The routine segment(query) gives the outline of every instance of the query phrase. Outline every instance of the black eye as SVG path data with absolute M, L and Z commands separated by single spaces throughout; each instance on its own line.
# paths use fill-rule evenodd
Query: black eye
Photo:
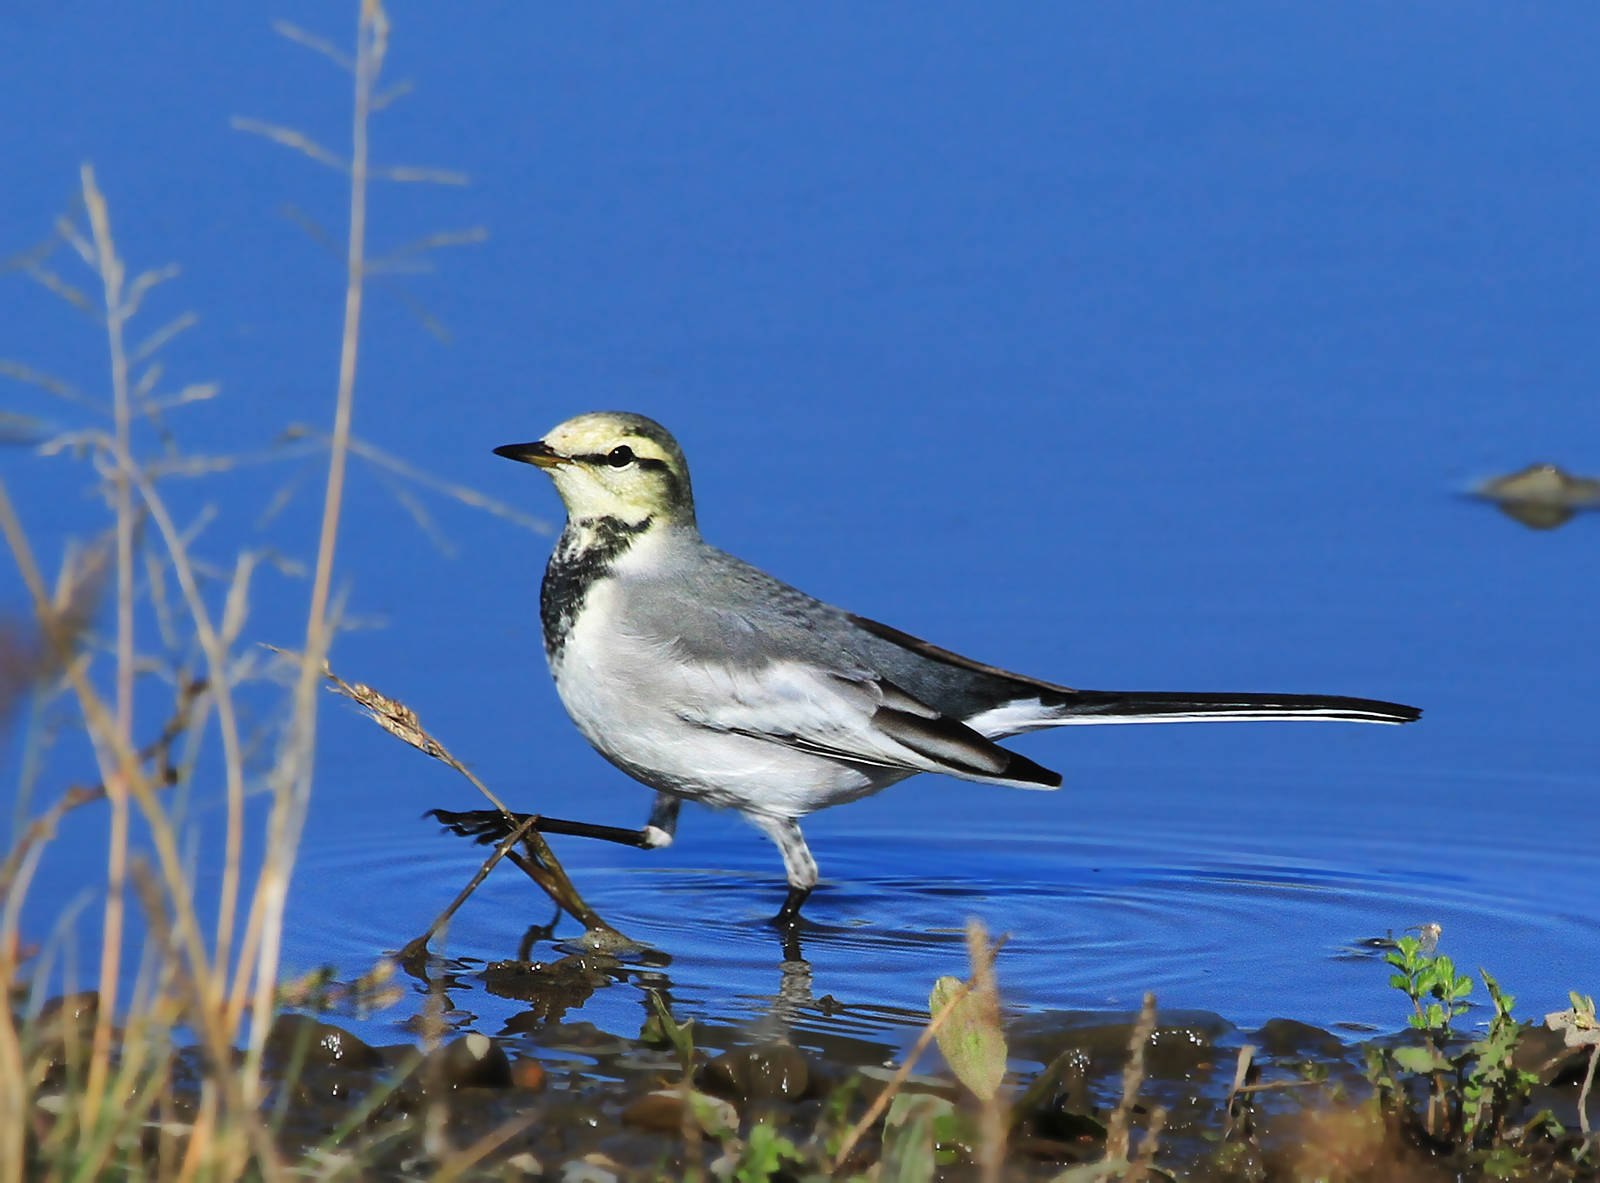
M 613 467 L 622 468 L 634 462 L 635 456 L 631 448 L 626 445 L 620 445 L 612 450 L 605 459 Z

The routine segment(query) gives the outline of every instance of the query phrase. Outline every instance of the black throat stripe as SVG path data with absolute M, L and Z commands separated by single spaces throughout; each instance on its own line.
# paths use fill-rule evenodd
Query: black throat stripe
M 544 575 L 541 587 L 540 612 L 544 644 L 548 660 L 553 661 L 560 655 L 575 618 L 583 606 L 590 588 L 610 572 L 616 559 L 631 546 L 635 538 L 649 528 L 653 519 L 647 517 L 639 523 L 627 523 L 614 516 L 568 523 L 558 541 Z

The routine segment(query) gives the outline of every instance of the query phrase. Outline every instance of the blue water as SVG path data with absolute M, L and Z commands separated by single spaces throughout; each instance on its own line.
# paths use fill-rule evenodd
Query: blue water
M 1587 6 L 1055 6 L 817 6 L 786 12 L 712 4 L 528 9 L 486 4 L 395 8 L 391 73 L 418 86 L 375 130 L 386 159 L 464 169 L 470 188 L 382 187 L 374 195 L 374 253 L 443 229 L 483 224 L 490 238 L 373 289 L 356 429 L 379 447 L 557 523 L 560 506 L 538 474 L 489 455 L 584 409 L 622 407 L 657 416 L 685 443 L 708 537 L 814 593 L 983 659 L 1080 686 L 1321 691 L 1388 697 L 1427 708 L 1417 727 L 1080 728 L 1016 741 L 1067 781 L 1054 795 L 918 779 L 806 826 L 824 873 L 799 975 L 759 922 L 782 898 L 776 852 L 737 820 L 690 809 L 671 850 L 648 853 L 562 842 L 569 869 L 604 915 L 667 956 L 676 1000 L 709 1020 L 756 1021 L 782 996 L 790 1021 L 902 1043 L 935 975 L 960 971 L 967 915 L 1012 935 L 999 966 L 1007 1003 L 1021 1010 L 1128 1009 L 1149 988 L 1168 1006 L 1389 1028 L 1402 1016 L 1363 940 L 1434 921 L 1460 964 L 1488 966 L 1535 1014 L 1598 982 L 1596 517 L 1533 533 L 1460 496 L 1476 479 L 1542 460 L 1600 470 L 1600 142 L 1589 57 L 1600 16 Z M 241 10 L 88 12 L 61 4 L 0 15 L 0 88 L 9 171 L 0 257 L 42 241 L 92 159 L 133 263 L 183 262 L 184 276 L 153 299 L 150 325 L 192 306 L 204 319 L 167 354 L 175 381 L 221 380 L 225 397 L 173 420 L 198 449 L 262 445 L 288 421 L 327 422 L 341 286 L 335 261 L 280 210 L 341 229 L 339 178 L 228 125 L 232 113 L 277 120 L 336 147 L 347 140 L 341 75 Z M 399 697 L 514 806 L 629 826 L 643 821 L 649 797 L 591 753 L 563 717 L 538 653 L 534 596 L 550 538 L 430 497 L 443 554 L 364 467 L 353 487 L 339 577 L 363 626 L 340 641 L 336 667 Z M 473 791 L 330 700 L 292 911 L 290 963 L 357 971 L 422 927 L 474 867 L 475 852 L 418 819 L 427 807 L 477 808 Z M 307 554 L 316 470 L 275 467 L 175 495 L 189 513 L 215 499 L 214 554 L 259 541 Z M 0 354 L 103 388 L 94 327 L 11 273 Z M 9 449 L 0 469 L 47 555 L 99 522 L 84 470 Z M 450 954 L 505 958 L 545 905 L 511 870 L 497 873 L 449 931 Z M 32 902 L 40 924 L 95 879 L 97 823 L 81 819 L 46 859 Z M 268 574 L 257 594 L 252 636 L 293 645 L 305 586 Z M 635 987 L 602 989 L 573 1018 L 631 1031 L 642 1013 Z M 8 384 L 4 405 L 67 427 L 83 413 Z M 454 999 L 491 1032 L 518 1007 L 477 991 Z M 325 4 L 296 3 L 281 15 L 342 42 Z M 290 477 L 300 495 L 259 532 L 255 518 Z M 416 301 L 453 334 L 445 346 L 418 326 Z M 804 1000 L 827 994 L 847 1007 L 831 1018 Z

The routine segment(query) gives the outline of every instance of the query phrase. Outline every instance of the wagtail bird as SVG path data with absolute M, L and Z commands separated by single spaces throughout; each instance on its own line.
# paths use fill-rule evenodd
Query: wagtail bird
M 789 892 L 775 921 L 791 925 L 818 881 L 818 869 L 797 823 L 813 811 L 863 798 L 922 771 L 1023 789 L 1055 789 L 1062 777 L 996 742 L 1023 732 L 1069 724 L 1162 723 L 1214 720 L 1314 720 L 1398 724 L 1419 718 L 1416 707 L 1362 698 L 1297 694 L 1077 690 L 984 664 L 813 598 L 703 541 L 697 526 L 688 468 L 681 447 L 661 425 L 637 414 L 601 412 L 570 418 L 537 442 L 500 446 L 495 453 L 545 470 L 565 504 L 567 519 L 543 578 L 540 606 L 544 649 L 562 702 L 581 733 L 611 763 L 658 792 L 647 824 L 639 830 L 539 818 L 537 828 L 655 848 L 670 844 L 683 800 L 736 809 L 776 843 L 784 862 Z M 493 841 L 508 832 L 505 814 L 476 811 L 438 814 L 456 832 Z

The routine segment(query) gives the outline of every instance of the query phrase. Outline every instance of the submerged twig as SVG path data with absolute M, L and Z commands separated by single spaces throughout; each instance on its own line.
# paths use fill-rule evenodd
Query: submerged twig
M 415 937 L 398 951 L 395 958 L 406 970 L 414 972 L 414 968 L 425 955 L 428 944 L 484 880 L 492 868 L 516 846 L 532 828 L 537 820 L 536 816 L 529 816 L 500 842 L 474 875 L 452 901 L 430 924 L 424 932 Z
M 446 764 L 473 784 L 506 819 L 508 826 L 517 827 L 525 855 L 517 855 L 508 845 L 503 855 L 496 854 L 484 869 L 508 855 L 552 900 L 590 930 L 620 938 L 620 934 L 585 902 L 544 839 L 532 825 L 521 824 L 493 792 L 424 728 L 415 712 L 406 705 L 366 685 L 346 682 L 324 661 L 323 674 L 331 689 L 357 703 L 385 730 L 412 747 Z M 468 886 L 468 895 L 480 878 Z

